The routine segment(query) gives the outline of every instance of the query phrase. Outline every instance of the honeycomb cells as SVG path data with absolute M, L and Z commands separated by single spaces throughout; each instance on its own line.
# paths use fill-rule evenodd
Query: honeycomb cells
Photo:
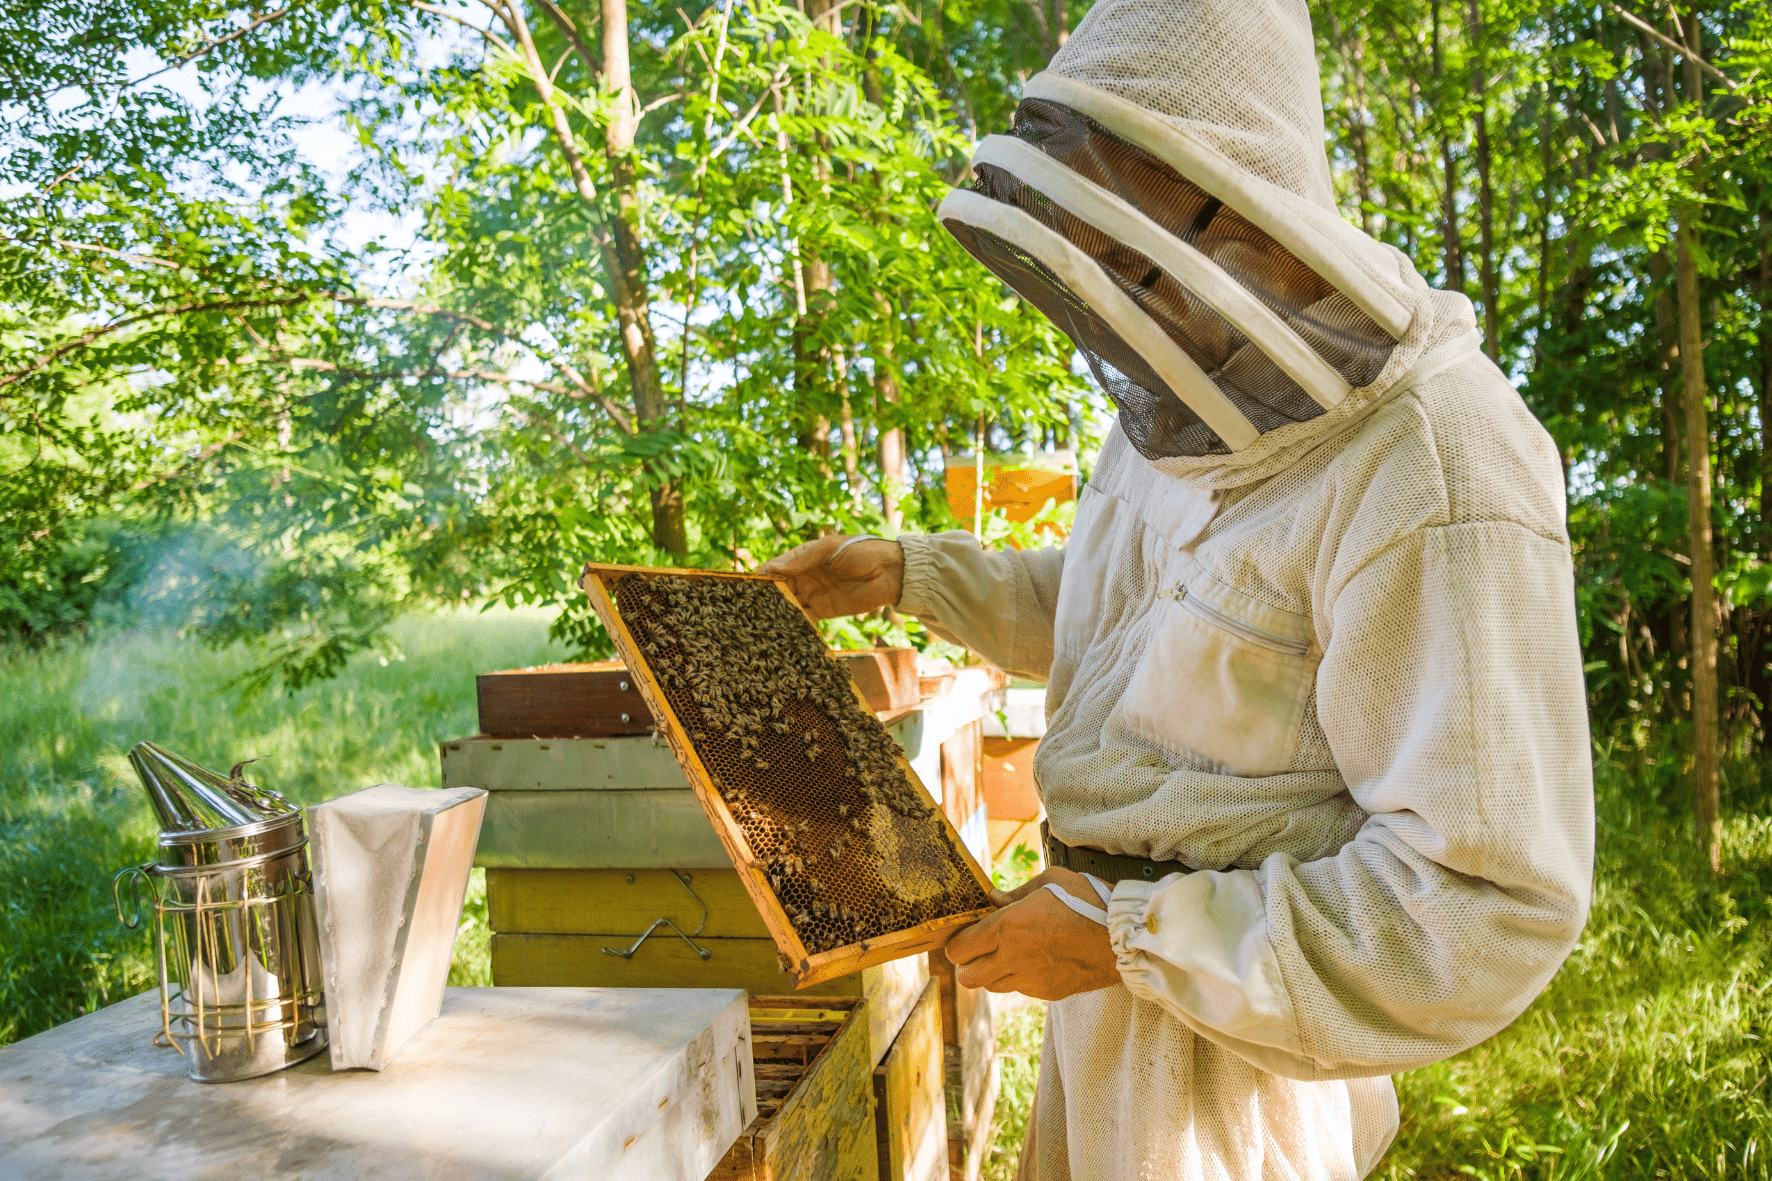
M 898 745 L 861 701 L 805 616 L 769 581 L 729 577 L 625 574 L 612 587 L 617 608 L 754 856 L 767 868 L 769 884 L 808 952 L 826 951 L 989 905 L 944 825 L 903 773 Z

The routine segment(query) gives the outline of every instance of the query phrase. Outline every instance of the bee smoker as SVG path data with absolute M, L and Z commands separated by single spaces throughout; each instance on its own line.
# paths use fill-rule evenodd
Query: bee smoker
M 327 1046 L 315 903 L 302 811 L 276 792 L 246 783 L 237 764 L 226 778 L 147 742 L 140 742 L 127 756 L 149 795 L 161 824 L 158 860 L 123 870 L 112 882 L 119 921 L 132 930 L 140 924 L 144 885 L 152 898 L 162 1017 L 162 1039 L 187 1057 L 189 1078 L 202 1082 L 231 1081 L 263 1075 L 311 1058 Z M 126 917 L 121 894 L 127 881 L 133 912 Z

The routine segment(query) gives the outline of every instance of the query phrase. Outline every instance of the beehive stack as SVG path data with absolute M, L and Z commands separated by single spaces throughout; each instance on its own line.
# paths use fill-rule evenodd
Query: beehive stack
M 482 677 L 482 737 L 446 741 L 441 750 L 445 784 L 483 786 L 492 792 L 477 863 L 486 866 L 494 983 L 550 986 L 743 987 L 755 994 L 782 994 L 800 984 L 783 969 L 773 930 L 728 851 L 734 842 L 702 804 L 664 734 L 631 737 L 621 713 L 639 716 L 628 679 L 605 667 L 550 667 Z M 952 999 L 934 989 L 923 955 L 865 966 L 852 961 L 793 996 L 752 996 L 760 1116 L 714 1176 L 785 1179 L 829 1175 L 931 1181 L 953 1152 L 957 1161 L 990 1111 L 979 1088 L 992 1076 L 948 1065 L 946 1103 L 941 1102 L 943 1053 Z M 997 707 L 999 678 L 972 667 L 927 686 L 935 696 L 913 697 L 915 654 L 876 651 L 835 655 L 863 691 L 918 785 L 926 786 L 975 857 L 987 856 L 977 771 L 980 721 Z M 625 950 L 660 917 L 669 917 L 710 955 L 706 959 L 668 927 L 659 928 L 627 959 L 604 950 Z M 546 709 L 519 708 L 484 691 L 489 687 L 507 697 L 518 687 Z M 542 675 L 557 679 L 546 695 L 532 691 Z M 841 1169 L 824 1170 L 839 1141 Z
M 592 566 L 581 580 L 615 639 L 794 974 L 796 987 L 934 947 L 988 908 L 987 879 L 882 726 L 780 583 L 753 577 Z
M 866 1001 L 844 998 L 815 999 L 802 996 L 752 996 L 750 1000 L 752 1049 L 757 1091 L 757 1116 L 709 1176 L 707 1181 L 796 1181 L 823 1177 L 874 1178 L 878 1147 L 867 1033 Z

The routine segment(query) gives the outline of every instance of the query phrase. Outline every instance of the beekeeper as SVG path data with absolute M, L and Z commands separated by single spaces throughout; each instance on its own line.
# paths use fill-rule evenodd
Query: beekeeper
M 1390 1074 L 1452 1055 L 1503 1029 L 1546 985 L 1583 928 L 1591 893 L 1591 774 L 1561 469 L 1553 443 L 1482 349 L 1468 299 L 1428 287 L 1403 254 L 1352 229 L 1333 202 L 1312 34 L 1305 0 L 1100 0 L 1046 71 L 1028 82 L 1010 134 L 986 137 L 973 157 L 973 182 L 944 201 L 939 217 L 982 264 L 1066 330 L 1118 408 L 1064 550 L 985 552 L 969 534 L 813 541 L 772 562 L 816 614 L 837 616 L 893 604 L 1007 671 L 1047 682 L 1048 726 L 1034 768 L 1049 820 L 1048 871 L 949 944 L 961 984 L 1052 1000 L 1020 1176 L 1033 1179 L 1360 1178 L 1374 1169 L 1399 1123 Z

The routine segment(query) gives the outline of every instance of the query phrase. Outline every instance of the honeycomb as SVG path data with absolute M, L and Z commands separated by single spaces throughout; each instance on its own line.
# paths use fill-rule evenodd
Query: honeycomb
M 990 905 L 944 823 L 905 775 L 897 743 L 866 708 L 806 617 L 771 581 L 749 578 L 629 574 L 614 581 L 612 599 L 728 811 L 767 873 L 770 887 L 808 952 L 827 951 Z

